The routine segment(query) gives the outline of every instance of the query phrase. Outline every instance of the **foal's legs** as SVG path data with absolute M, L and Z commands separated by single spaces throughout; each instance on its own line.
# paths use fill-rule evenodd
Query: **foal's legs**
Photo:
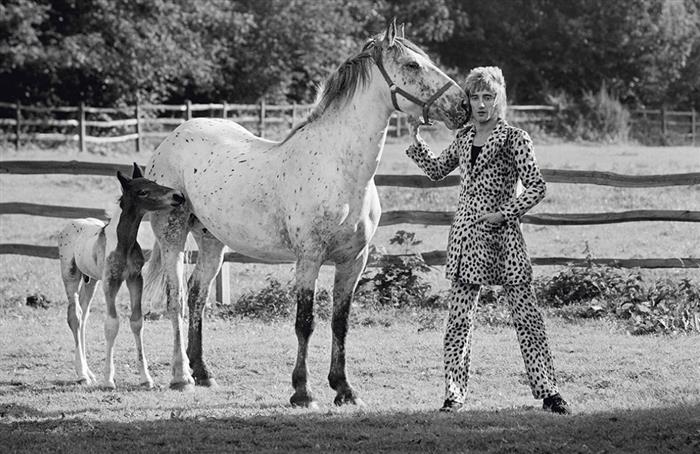
M 171 320 L 174 332 L 171 389 L 184 390 L 191 390 L 195 382 L 190 372 L 184 341 L 184 298 L 185 294 L 183 277 L 184 269 L 184 248 L 188 230 L 187 223 L 188 214 L 181 208 L 176 208 L 169 212 L 151 212 L 151 222 L 154 233 L 159 242 L 163 271 L 165 275 L 166 311 Z
M 308 371 L 306 362 L 309 339 L 314 329 L 314 320 L 313 307 L 316 288 L 316 283 L 322 261 L 320 257 L 298 259 L 296 266 L 296 283 L 295 287 L 297 298 L 297 309 L 295 327 L 298 343 L 298 354 L 292 376 L 292 384 L 295 390 L 289 402 L 294 406 L 313 407 L 317 406 L 312 395 L 307 386 Z
M 102 386 L 111 389 L 115 389 L 114 374 L 114 363 L 113 359 L 114 345 L 119 329 L 119 322 L 118 315 L 116 311 L 116 296 L 122 283 L 122 279 L 110 275 L 108 269 L 105 275 L 105 279 L 103 279 L 103 287 L 107 309 L 104 325 L 104 331 L 106 342 L 106 357 L 103 381 Z
M 149 373 L 147 361 L 145 357 L 143 343 L 143 325 L 142 304 L 143 278 L 140 273 L 127 279 L 126 283 L 129 291 L 131 305 L 130 326 L 135 339 L 137 352 L 137 360 L 141 382 L 141 385 L 149 389 L 153 387 L 153 381 Z
M 204 308 L 211 290 L 211 286 L 221 266 L 224 252 L 224 245 L 210 233 L 197 221 L 191 230 L 198 246 L 198 257 L 196 265 L 188 282 L 189 325 L 187 354 L 195 383 L 202 386 L 216 386 L 216 382 L 210 373 L 203 359 L 202 336 L 202 317 Z
M 83 384 L 90 384 L 91 380 L 84 353 L 84 337 L 82 334 L 84 327 L 82 324 L 83 314 L 79 299 L 78 293 L 83 291 L 80 286 L 82 275 L 77 269 L 73 261 L 73 266 L 66 266 L 62 271 L 62 277 L 68 300 L 67 317 L 67 322 L 73 334 L 75 346 L 74 361 L 75 370 L 78 377 L 78 383 Z
M 330 387 L 338 392 L 333 402 L 337 405 L 350 404 L 364 405 L 348 382 L 345 370 L 345 344 L 348 327 L 349 312 L 355 289 L 368 258 L 368 250 L 366 247 L 359 257 L 342 263 L 337 263 L 334 282 L 333 299 L 332 334 L 332 341 L 331 364 L 328 378 Z
M 88 282 L 83 281 L 79 293 L 79 300 L 81 312 L 80 334 L 82 360 L 89 378 L 88 383 L 92 383 L 96 382 L 96 378 L 94 374 L 90 369 L 87 363 L 86 354 L 87 347 L 86 340 L 86 332 L 87 320 L 89 315 L 90 307 L 98 280 L 91 278 L 89 278 Z

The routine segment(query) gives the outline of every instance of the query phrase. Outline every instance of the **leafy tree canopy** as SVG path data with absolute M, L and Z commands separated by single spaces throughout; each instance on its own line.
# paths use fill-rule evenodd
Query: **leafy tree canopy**
M 135 0 L 7 0 L 0 4 L 0 100 L 37 104 L 75 104 L 81 101 L 94 105 L 132 104 L 137 97 L 152 102 L 217 101 L 254 102 L 262 96 L 273 102 L 295 101 L 310 102 L 320 81 L 372 35 L 382 31 L 388 18 L 395 17 L 406 24 L 407 36 L 428 50 L 431 56 L 461 82 L 473 66 L 496 65 L 503 67 L 511 101 L 519 103 L 541 103 L 551 94 L 562 92 L 575 96 L 606 85 L 627 104 L 700 107 L 700 0 L 501 0 L 493 2 L 466 0 Z

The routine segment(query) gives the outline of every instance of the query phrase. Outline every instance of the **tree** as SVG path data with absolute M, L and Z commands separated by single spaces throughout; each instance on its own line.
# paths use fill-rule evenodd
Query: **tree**
M 457 26 L 442 53 L 444 62 L 460 67 L 465 73 L 471 65 L 498 65 L 503 68 L 509 85 L 509 94 L 515 102 L 542 102 L 548 92 L 560 90 L 576 95 L 586 91 L 595 91 L 604 83 L 628 103 L 656 104 L 660 102 L 669 86 L 680 77 L 698 32 L 698 0 L 621 0 L 614 2 L 603 0 L 582 0 L 571 2 L 551 0 L 502 0 L 498 2 L 478 2 L 471 0 L 454 0 L 449 4 Z

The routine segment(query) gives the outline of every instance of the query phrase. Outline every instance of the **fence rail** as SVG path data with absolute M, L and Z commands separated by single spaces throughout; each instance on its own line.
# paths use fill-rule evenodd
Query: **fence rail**
M 543 177 L 550 183 L 588 184 L 630 188 L 643 188 L 692 185 L 700 184 L 700 172 L 676 174 L 650 175 L 626 175 L 603 171 L 592 171 L 553 169 L 542 169 Z M 0 162 L 0 173 L 15 174 L 59 174 L 113 176 L 118 169 L 124 172 L 131 172 L 132 166 L 123 164 L 81 161 L 33 161 L 8 160 Z M 375 183 L 379 186 L 395 186 L 413 188 L 438 188 L 455 186 L 459 184 L 459 176 L 451 175 L 440 181 L 433 181 L 424 175 L 380 174 L 375 176 Z
M 678 210 L 634 210 L 622 212 L 590 213 L 547 213 L 527 214 L 521 218 L 522 223 L 538 225 L 558 225 L 562 226 L 579 225 L 589 225 L 649 221 L 692 222 L 700 222 L 700 211 Z M 105 209 L 49 205 L 18 202 L 0 203 L 0 214 L 28 215 L 45 217 L 64 218 L 81 218 L 90 217 L 104 220 L 108 220 L 110 214 Z M 454 216 L 454 211 L 395 210 L 383 212 L 378 226 L 387 226 L 401 224 L 412 224 L 436 226 L 445 226 L 450 225 Z
M 606 258 L 581 258 L 559 257 L 531 257 L 532 265 L 539 266 L 555 265 L 564 266 L 584 266 L 593 264 L 627 268 L 700 268 L 700 258 L 694 257 L 672 258 L 632 259 Z M 22 244 L 9 243 L 0 245 L 0 254 L 10 254 L 52 259 L 58 259 L 58 248 L 54 246 L 45 246 Z M 292 261 L 269 262 L 253 258 L 237 253 L 228 252 L 224 254 L 224 263 L 275 264 L 293 264 Z M 427 265 L 436 266 L 444 265 L 446 261 L 446 251 L 439 250 L 419 253 Z M 367 266 L 376 268 L 398 260 L 408 255 L 386 255 L 378 259 L 369 259 Z M 196 263 L 197 257 L 197 251 L 189 251 L 185 256 L 186 263 Z M 144 250 L 145 257 L 150 257 L 151 250 Z

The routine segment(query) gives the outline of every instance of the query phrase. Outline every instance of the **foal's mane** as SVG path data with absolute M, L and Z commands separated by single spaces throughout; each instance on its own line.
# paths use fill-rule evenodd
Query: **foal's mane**
M 349 58 L 344 62 L 320 85 L 315 104 L 307 118 L 291 130 L 282 143 L 286 141 L 302 128 L 320 117 L 330 106 L 338 104 L 342 106 L 352 98 L 360 85 L 364 88 L 369 80 L 372 64 L 380 59 L 382 54 L 381 40 L 383 36 L 379 35 L 367 41 L 359 53 Z M 403 56 L 409 50 L 429 58 L 423 51 L 410 41 L 404 38 L 396 37 L 393 44 L 388 50 Z

